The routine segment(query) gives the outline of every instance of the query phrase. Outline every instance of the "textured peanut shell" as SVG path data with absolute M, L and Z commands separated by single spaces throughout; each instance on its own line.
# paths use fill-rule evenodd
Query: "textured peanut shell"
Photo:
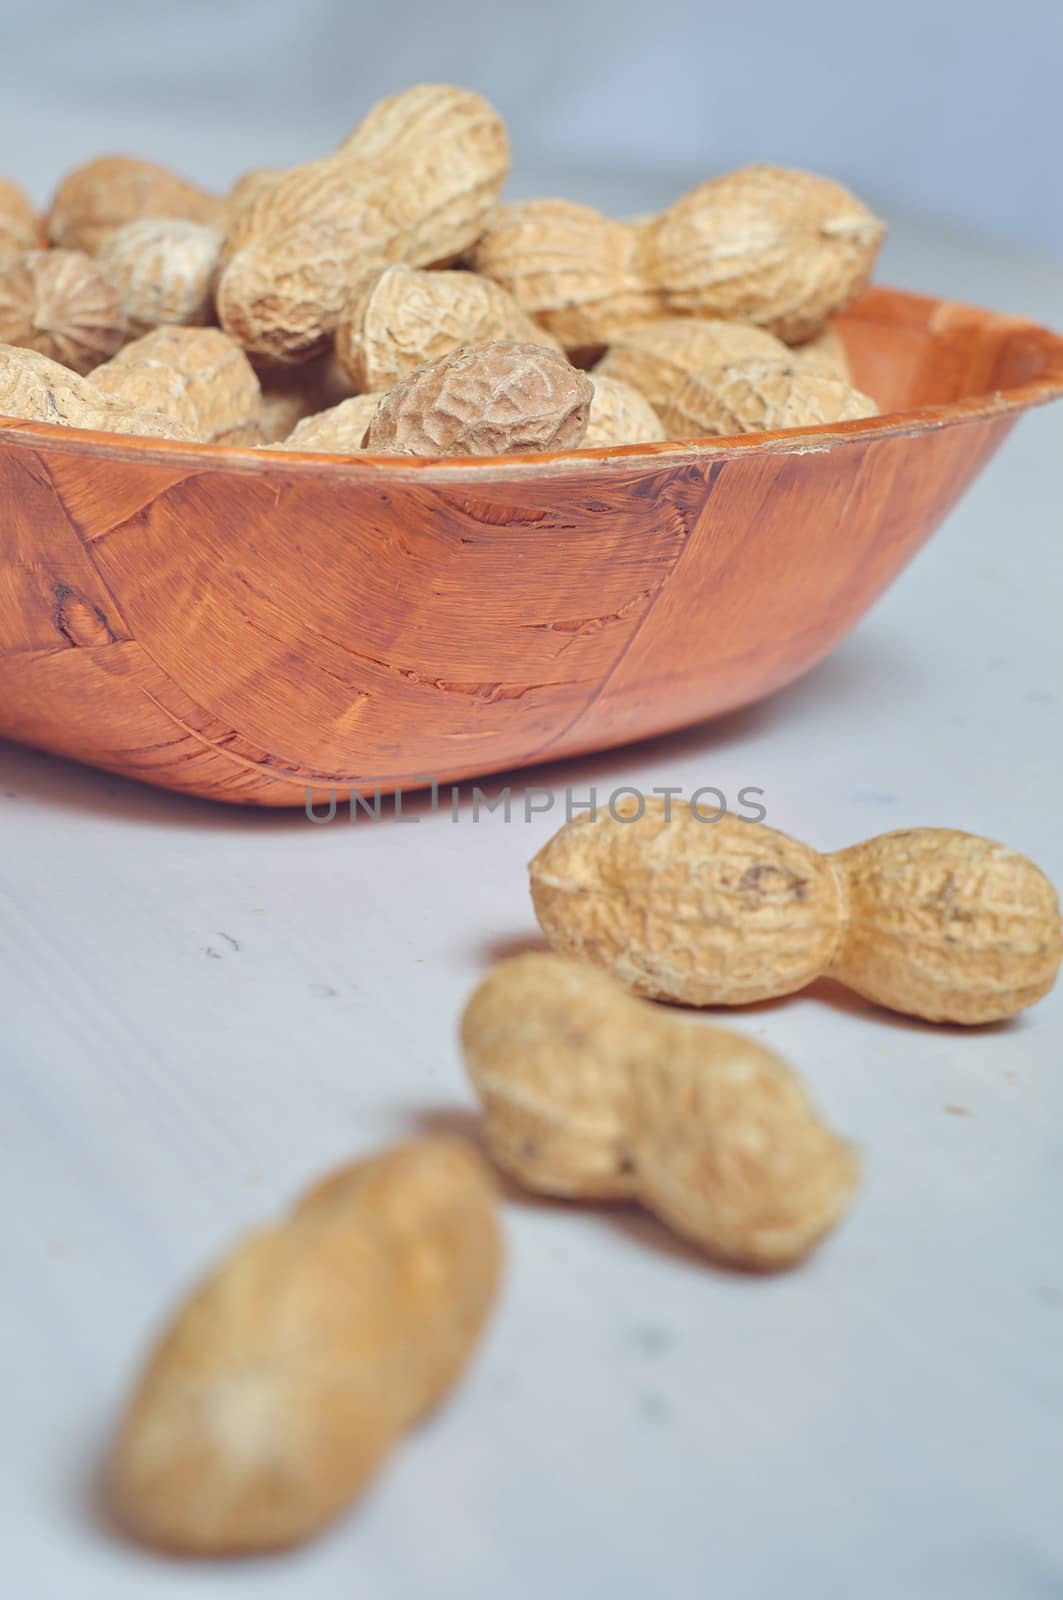
M 138 1540 L 184 1554 L 219 1555 L 265 1551 L 304 1540 L 330 1521 L 363 1489 L 401 1434 L 439 1402 L 463 1370 L 490 1312 L 502 1263 L 491 1174 L 472 1148 L 455 1139 L 432 1138 L 390 1151 L 337 1174 L 309 1194 L 284 1224 L 246 1239 L 186 1302 L 156 1346 L 129 1404 L 111 1458 L 109 1482 L 118 1519 Z
M 267 364 L 258 368 L 262 397 L 259 422 L 263 443 L 270 444 L 285 440 L 302 420 L 332 408 L 351 397 L 351 384 L 330 351 L 315 360 L 296 366 L 275 366 Z
M 845 344 L 837 328 L 830 324 L 816 337 L 790 350 L 789 359 L 798 371 L 813 371 L 826 376 L 836 378 L 848 384 L 853 385 L 853 375 Z
M 852 1149 L 822 1124 L 796 1075 L 782 1060 L 744 1035 L 679 1018 L 625 994 L 607 975 L 555 955 L 532 953 L 502 962 L 474 992 L 461 1023 L 466 1068 L 484 1108 L 484 1138 L 497 1164 L 536 1192 L 578 1199 L 638 1199 L 677 1232 L 715 1258 L 765 1271 L 800 1260 L 840 1219 L 856 1190 L 859 1168 Z
M 697 1005 L 744 1004 L 799 990 L 826 970 L 840 945 L 846 916 L 843 888 L 828 862 L 814 850 L 766 826 L 727 815 L 716 821 L 700 820 L 688 803 L 672 799 L 670 815 L 664 798 L 646 796 L 641 817 L 634 800 L 617 803 L 620 822 L 607 810 L 573 820 L 548 841 L 530 864 L 531 892 L 538 921 L 554 950 L 604 967 L 635 994 Z
M 892 1009 L 934 1021 L 976 1025 L 1007 1018 L 1034 1003 L 1053 988 L 1063 956 L 1059 901 L 1051 883 L 1034 863 L 1014 850 L 980 837 L 950 830 L 923 828 L 889 833 L 835 853 L 829 858 L 845 884 L 850 910 L 848 927 L 830 966 L 831 974 L 869 999 Z
M 31 250 L 0 272 L 0 342 L 32 349 L 83 376 L 116 353 L 126 338 L 127 328 L 119 293 L 92 258 L 81 252 L 61 250 Z
M 560 199 L 538 199 L 500 206 L 495 210 L 471 259 L 477 271 L 499 282 L 535 321 L 554 335 L 572 353 L 600 350 L 628 326 L 654 316 L 660 309 L 658 299 L 641 277 L 638 258 L 639 234 L 632 226 L 606 217 L 592 208 Z
M 259 380 L 241 348 L 218 328 L 160 327 L 128 345 L 94 374 L 94 382 L 107 393 L 133 405 L 151 407 L 173 418 L 197 440 L 206 443 L 255 444 L 261 441 L 259 425 L 261 398 Z
M 163 325 L 203 326 L 213 320 L 212 284 L 223 236 L 212 226 L 180 219 L 146 218 L 125 225 L 110 235 L 98 252 L 98 262 L 118 291 L 129 328 L 136 336 Z
M 794 344 L 813 337 L 866 286 L 885 232 L 883 223 L 841 184 L 811 173 L 755 164 L 698 185 L 641 231 L 641 265 L 647 283 L 657 292 L 665 312 L 752 321 Z
M 55 193 L 47 221 L 48 234 L 53 245 L 95 253 L 112 233 L 126 223 L 144 217 L 170 217 L 211 224 L 220 216 L 221 201 L 197 185 L 164 167 L 133 157 L 117 155 L 97 158 L 68 174 Z
M 356 453 L 364 449 L 366 432 L 382 398 L 381 393 L 356 395 L 333 407 L 303 419 L 282 442 L 272 444 L 269 448 L 337 454 Z
M 286 174 L 287 169 L 256 168 L 243 173 L 233 184 L 230 190 L 222 199 L 216 226 L 224 235 L 240 212 L 249 205 L 252 199 Z
M 412 372 L 384 396 L 370 423 L 365 445 L 370 451 L 425 456 L 471 455 L 484 456 L 505 453 L 559 451 L 578 448 L 584 438 L 593 391 L 591 380 L 559 352 L 531 343 L 494 342 L 471 346 Z
M 401 261 L 413 266 L 440 266 L 456 260 L 476 243 L 508 173 L 510 145 L 499 114 L 481 96 L 448 86 L 427 85 L 405 92 L 371 111 L 366 123 L 335 155 L 293 170 L 259 190 L 231 216 L 216 294 L 220 323 L 249 350 L 276 360 L 299 361 L 319 352 L 331 337 L 353 287 L 372 265 Z
M 591 376 L 593 388 L 587 431 L 582 442 L 583 448 L 630 445 L 664 440 L 665 435 L 661 420 L 647 398 L 630 384 L 595 371 Z
M 40 226 L 35 208 L 20 187 L 7 178 L 0 176 L 0 270 L 25 253 L 34 249 L 40 241 Z
M 788 347 L 768 332 L 747 323 L 726 322 L 721 320 L 671 317 L 631 326 L 621 333 L 594 368 L 592 374 L 622 381 L 638 389 L 659 412 L 667 406 L 688 375 L 739 363 L 792 359 Z
M 467 271 L 424 271 L 397 264 L 372 273 L 342 314 L 336 333 L 336 356 L 357 391 L 376 392 L 390 388 L 413 369 L 437 360 L 466 345 L 495 340 L 516 340 L 560 348 L 552 336 L 535 324 L 508 293 L 492 280 Z
M 843 381 L 793 364 L 788 357 L 786 362 L 767 362 L 712 369 L 688 376 L 661 410 L 661 419 L 671 439 L 682 439 L 710 435 L 728 436 L 844 422 L 877 415 L 875 401 Z
M 139 408 L 96 387 L 96 383 L 73 372 L 36 351 L 0 344 L 0 416 L 50 423 L 68 427 L 155 438 L 190 440 L 192 436 L 181 423 L 157 410 Z

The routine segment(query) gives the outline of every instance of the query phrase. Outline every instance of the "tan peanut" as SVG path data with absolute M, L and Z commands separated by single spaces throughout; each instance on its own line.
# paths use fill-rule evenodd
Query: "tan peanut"
M 587 431 L 582 442 L 582 448 L 631 445 L 664 440 L 665 433 L 660 419 L 651 404 L 641 392 L 624 382 L 596 371 L 591 374 L 593 393 L 590 407 Z
M 491 1176 L 483 1160 L 463 1141 L 435 1136 L 359 1162 L 310 1191 L 284 1223 L 248 1237 L 194 1292 L 159 1340 L 135 1389 L 114 1448 L 108 1478 L 120 1522 L 141 1541 L 183 1554 L 224 1555 L 270 1550 L 307 1539 L 340 1513 L 363 1490 L 399 1437 L 438 1404 L 459 1378 L 487 1321 L 501 1272 L 501 1243 Z
M 504 453 L 559 451 L 578 448 L 585 435 L 593 390 L 591 381 L 559 352 L 531 343 L 492 342 L 467 347 L 411 373 L 385 395 L 370 422 L 365 447 L 372 452 L 435 456 L 462 455 L 484 456 Z
M 536 199 L 497 207 L 471 257 L 476 270 L 499 282 L 534 320 L 555 336 L 567 350 L 580 356 L 599 351 L 629 325 L 653 317 L 659 310 L 658 297 L 642 278 L 639 259 L 639 232 L 629 224 L 612 220 L 592 208 L 560 199 Z
M 641 391 L 659 413 L 664 411 L 687 376 L 713 368 L 743 363 L 793 359 L 788 347 L 770 333 L 751 324 L 708 319 L 670 317 L 630 326 L 622 331 L 593 369 L 593 376 L 620 380 Z
M 845 1213 L 859 1181 L 855 1152 L 820 1121 L 796 1073 L 772 1052 L 742 1034 L 682 1019 L 629 996 L 604 974 L 556 955 L 531 953 L 503 961 L 474 992 L 461 1023 L 466 1068 L 484 1108 L 484 1135 L 497 1164 L 536 1192 L 577 1199 L 637 1199 L 681 1235 L 717 1259 L 764 1270 L 786 1267 L 803 1258 Z
M 210 225 L 180 219 L 146 218 L 131 222 L 114 231 L 98 250 L 98 263 L 117 289 L 130 331 L 136 336 L 163 325 L 203 326 L 213 320 L 212 284 L 223 236 Z
M 221 201 L 197 185 L 156 163 L 118 154 L 97 158 L 70 173 L 61 183 L 53 199 L 47 222 L 49 239 L 56 246 L 96 253 L 107 238 L 122 225 L 142 217 L 168 217 L 213 224 L 220 215 Z
M 240 212 L 259 194 L 279 179 L 285 176 L 288 169 L 256 168 L 244 173 L 235 181 L 227 194 L 222 198 L 217 226 L 224 234 Z
M 221 324 L 250 351 L 281 361 L 301 361 L 319 352 L 332 336 L 353 287 L 371 266 L 401 261 L 413 266 L 440 266 L 456 260 L 476 242 L 508 172 L 509 148 L 504 123 L 481 96 L 445 85 L 422 85 L 381 103 L 334 155 L 290 171 L 276 181 L 262 185 L 231 214 L 216 297 Z
M 19 186 L 7 178 L 0 176 L 0 269 L 4 268 L 17 258 L 34 249 L 40 242 L 40 225 L 35 208 Z
M 270 444 L 269 449 L 351 455 L 366 449 L 365 440 L 366 433 L 383 396 L 377 393 L 357 395 L 333 407 L 303 419 L 282 442 Z
M 337 406 L 352 395 L 352 386 L 331 351 L 313 360 L 296 366 L 259 365 L 257 369 L 262 393 L 259 421 L 263 442 L 269 445 L 285 440 L 302 420 Z
M 114 355 L 126 339 L 127 328 L 119 293 L 92 258 L 81 252 L 61 250 L 35 250 L 25 254 L 0 271 L 0 342 L 32 349 L 83 375 Z
M 1063 956 L 1058 897 L 1049 881 L 1031 861 L 1000 844 L 944 828 L 900 830 L 826 856 L 765 825 L 681 803 L 646 798 L 568 824 L 545 845 L 530 865 L 532 897 L 540 924 L 554 950 L 603 966 L 636 994 L 701 1006 L 745 1004 L 794 992 L 822 975 L 831 975 L 875 1003 L 932 1021 L 979 1024 L 1012 1016 L 1050 991 Z
M 433 362 L 467 345 L 496 339 L 538 343 L 557 349 L 561 348 L 545 330 L 539 328 L 504 289 L 489 279 L 467 271 L 425 271 L 398 264 L 372 272 L 342 314 L 336 333 L 336 356 L 356 390 L 364 392 L 386 390 L 417 367 Z
M 190 432 L 179 422 L 157 410 L 136 406 L 97 388 L 95 382 L 76 373 L 36 351 L 0 344 L 0 417 L 50 423 L 67 427 L 162 439 L 190 440 Z
M 678 439 L 709 435 L 730 436 L 844 422 L 878 415 L 876 402 L 840 379 L 823 375 L 815 369 L 797 368 L 789 361 L 756 363 L 711 369 L 688 376 L 661 410 L 661 418 L 670 438 Z
M 94 382 L 105 392 L 130 404 L 163 412 L 188 431 L 193 438 L 204 443 L 256 444 L 261 441 L 260 425 L 261 397 L 259 380 L 241 348 L 218 328 L 160 327 L 129 344 L 94 374 Z
M 790 350 L 789 359 L 798 371 L 814 371 L 826 376 L 838 379 L 853 386 L 853 374 L 845 343 L 836 326 L 828 325 L 822 332 L 809 341 Z
M 880 220 L 841 184 L 811 173 L 755 164 L 698 185 L 640 231 L 640 261 L 645 280 L 656 292 L 665 313 L 752 321 L 793 345 L 813 337 L 867 285 L 885 230 Z

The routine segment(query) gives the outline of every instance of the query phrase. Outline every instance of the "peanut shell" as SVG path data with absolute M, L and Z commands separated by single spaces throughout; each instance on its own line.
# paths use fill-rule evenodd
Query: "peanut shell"
M 615 810 L 576 818 L 548 841 L 530 864 L 531 891 L 537 919 L 554 950 L 602 966 L 635 994 L 696 1005 L 745 1004 L 797 990 L 827 970 L 840 945 L 846 920 L 845 890 L 829 863 L 813 849 L 768 827 L 727 814 L 712 822 L 716 812 L 657 797 L 644 797 L 640 816 L 636 799 L 618 801 Z
M 433 456 L 559 451 L 578 448 L 585 435 L 594 386 L 586 374 L 571 366 L 562 354 L 534 343 L 495 342 L 469 346 L 411 373 L 385 395 L 373 417 L 365 440 L 368 451 Z
M 1053 987 L 1063 958 L 1063 936 L 1057 892 L 1035 864 L 1013 850 L 973 835 L 938 829 L 906 829 L 824 856 L 782 833 L 729 816 L 700 823 L 690 803 L 627 800 L 595 818 L 581 817 L 557 832 L 531 863 L 532 897 L 541 926 L 553 949 L 604 967 L 633 992 L 680 1003 L 738 1005 L 790 993 L 828 974 L 874 1002 L 923 1019 L 968 1025 L 1001 1020 L 1034 1003 Z
M 540 199 L 499 206 L 492 215 L 471 258 L 477 271 L 497 281 L 514 297 L 528 315 L 557 338 L 570 352 L 599 351 L 629 325 L 654 316 L 660 309 L 658 297 L 641 276 L 639 262 L 639 233 L 629 225 L 606 217 L 592 208 L 560 199 Z
M 398 264 L 371 273 L 357 295 L 345 309 L 336 332 L 336 356 L 356 390 L 377 392 L 390 388 L 414 368 L 437 360 L 466 345 L 493 340 L 518 340 L 560 349 L 556 341 L 525 314 L 513 297 L 491 280 L 467 271 L 424 271 Z
M 99 249 L 97 260 L 118 291 L 128 325 L 135 337 L 162 325 L 204 326 L 213 320 L 212 284 L 223 236 L 210 225 L 179 219 L 147 218 L 126 224 L 112 233 Z
M 631 445 L 664 440 L 665 434 L 660 419 L 649 401 L 639 391 L 623 381 L 601 374 L 596 370 L 591 376 L 594 394 L 591 401 L 587 431 L 582 442 L 582 448 L 600 447 L 611 445 Z
M 234 183 L 222 200 L 216 225 L 224 235 L 240 212 L 249 205 L 253 198 L 286 174 L 287 169 L 256 168 L 243 173 Z
M 400 260 L 412 266 L 439 266 L 454 261 L 475 244 L 508 172 L 510 147 L 503 122 L 483 97 L 445 85 L 422 85 L 379 105 L 334 156 L 294 169 L 258 190 L 231 217 L 215 299 L 222 325 L 249 350 L 275 360 L 299 362 L 326 347 L 353 288 L 370 267 Z
M 261 395 L 259 380 L 241 348 L 218 328 L 160 327 L 133 342 L 94 374 L 94 382 L 105 392 L 130 404 L 159 410 L 187 429 L 193 438 L 204 443 L 256 444 L 261 441 L 260 425 Z
M 20 256 L 36 248 L 40 241 L 40 225 L 34 206 L 18 185 L 0 175 L 0 269 L 4 268 Z
M 189 440 L 191 436 L 186 428 L 160 411 L 137 407 L 96 388 L 94 383 L 36 351 L 0 344 L 0 416 L 55 424 L 67 427 L 154 438 Z
M 641 230 L 641 266 L 647 283 L 655 289 L 666 312 L 755 322 L 793 345 L 816 336 L 833 316 L 866 287 L 885 232 L 883 223 L 842 185 L 818 175 L 766 165 L 752 165 L 698 185 Z
M 168 217 L 209 224 L 217 220 L 222 202 L 199 186 L 158 164 L 129 156 L 117 155 L 97 158 L 68 174 L 55 193 L 47 221 L 48 235 L 53 245 L 94 254 L 111 234 L 126 223 L 144 217 Z
M 119 1520 L 138 1540 L 173 1551 L 198 1555 L 227 1555 L 269 1550 L 302 1541 L 327 1524 L 363 1490 L 400 1435 L 435 1406 L 460 1375 L 487 1320 L 500 1275 L 501 1247 L 490 1173 L 468 1144 L 440 1137 L 422 1140 L 354 1165 L 312 1190 L 284 1223 L 246 1239 L 194 1292 L 157 1343 L 127 1408 L 110 1461 L 109 1485 Z
M 484 1109 L 484 1139 L 497 1164 L 536 1192 L 577 1199 L 638 1199 L 681 1235 L 715 1258 L 765 1271 L 800 1260 L 840 1219 L 856 1190 L 859 1169 L 853 1150 L 821 1123 L 797 1076 L 780 1058 L 744 1035 L 678 1018 L 626 994 L 605 974 L 555 955 L 533 953 L 505 960 L 481 983 L 466 1008 L 460 1031 L 467 1069 Z
M 874 400 L 841 380 L 795 365 L 789 360 L 710 369 L 687 377 L 660 412 L 670 438 L 681 439 L 709 435 L 729 436 L 837 423 L 878 415 Z
M 891 832 L 834 853 L 829 859 L 845 883 L 850 912 L 847 929 L 830 965 L 831 975 L 874 1002 L 923 1019 L 971 1025 L 1002 1020 L 1035 1003 L 1053 988 L 1063 956 L 1059 900 L 1051 883 L 1031 860 L 1011 849 L 975 835 L 944 829 L 921 828 Z
M 382 398 L 380 393 L 357 395 L 333 407 L 303 419 L 282 442 L 273 444 L 269 448 L 296 451 L 309 451 L 336 454 L 352 454 L 364 450 L 366 432 Z
M 84 376 L 114 354 L 125 341 L 127 329 L 119 294 L 91 257 L 81 252 L 61 250 L 33 250 L 0 271 L 0 342 L 32 349 Z
M 660 413 L 668 405 L 687 376 L 716 367 L 743 363 L 793 359 L 787 346 L 768 332 L 747 323 L 672 317 L 630 326 L 621 333 L 593 369 L 593 375 L 622 381 L 639 390 Z
M 257 368 L 262 395 L 259 423 L 264 444 L 272 444 L 286 439 L 300 421 L 334 407 L 351 397 L 352 386 L 331 351 L 314 360 L 297 366 L 261 365 Z
M 837 328 L 829 324 L 823 331 L 814 338 L 790 350 L 789 358 L 793 366 L 799 371 L 814 371 L 825 376 L 836 378 L 853 386 L 853 375 L 845 344 Z

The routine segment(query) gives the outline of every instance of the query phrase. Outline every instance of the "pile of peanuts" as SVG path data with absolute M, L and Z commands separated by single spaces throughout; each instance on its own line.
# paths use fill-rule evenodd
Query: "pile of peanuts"
M 685 1018 L 653 1001 L 729 1007 L 793 993 L 827 972 L 875 1003 L 930 1021 L 972 1025 L 1009 1018 L 1050 991 L 1063 957 L 1059 900 L 1035 864 L 1007 847 L 954 830 L 914 829 L 887 834 L 826 856 L 765 825 L 727 815 L 711 822 L 672 798 L 630 801 L 565 825 L 530 864 L 533 906 L 550 948 L 502 960 L 471 995 L 460 1026 L 467 1073 L 482 1104 L 481 1143 L 495 1165 L 528 1190 L 563 1199 L 639 1203 L 711 1260 L 763 1272 L 796 1265 L 843 1219 L 860 1183 L 858 1152 L 822 1121 L 795 1070 L 744 1033 Z M 366 1159 L 317 1184 L 284 1222 L 243 1242 L 187 1301 L 157 1345 L 129 1403 L 111 1459 L 110 1492 L 121 1522 L 139 1540 L 196 1555 L 264 1551 L 305 1539 L 329 1522 L 364 1488 L 384 1454 L 456 1383 L 485 1325 L 499 1284 L 502 1253 L 495 1186 L 486 1159 L 467 1141 L 434 1135 Z
M 420 85 L 377 103 L 333 154 L 289 170 L 255 169 L 220 197 L 149 161 L 119 155 L 92 160 L 63 179 L 42 222 L 16 185 L 0 178 L 0 415 L 146 437 L 310 452 L 480 456 L 642 444 L 838 423 L 876 415 L 875 402 L 855 388 L 835 318 L 866 286 L 885 232 L 882 222 L 839 183 L 804 172 L 756 164 L 701 183 L 657 215 L 624 222 L 563 199 L 500 203 L 511 157 L 505 124 L 479 94 L 446 85 Z

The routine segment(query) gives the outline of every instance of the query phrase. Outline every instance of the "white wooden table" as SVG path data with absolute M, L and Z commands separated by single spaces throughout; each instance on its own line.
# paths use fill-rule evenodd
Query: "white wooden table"
M 372 1596 L 372 1600 L 703 1599 L 896 1600 L 897 1595 L 1022 1600 L 1063 1591 L 1061 1352 L 1063 1348 L 1063 994 L 1009 1026 L 970 1034 L 907 1023 L 827 990 L 743 1013 L 736 1022 L 799 1064 L 830 1120 L 864 1145 L 868 1182 L 849 1223 L 804 1270 L 765 1281 L 712 1270 L 637 1216 L 512 1203 L 506 1216 L 511 1261 L 503 1304 L 461 1393 L 393 1457 L 364 1503 L 331 1535 L 290 1558 L 186 1567 L 126 1548 L 100 1522 L 92 1477 L 116 1407 L 149 1336 L 178 1294 L 245 1227 L 272 1216 L 320 1169 L 410 1130 L 466 1125 L 471 1105 L 453 1039 L 461 1001 L 493 959 L 535 937 L 524 864 L 558 822 L 413 812 L 415 824 L 313 826 L 300 814 L 246 814 L 169 796 L 12 747 L 0 747 L 0 1362 L 4 1376 L 0 1473 L 1 1590 L 18 1600 Z M 843 647 L 801 683 L 756 708 L 680 735 L 525 775 L 536 786 L 761 786 L 770 821 L 826 849 L 905 824 L 954 825 L 1007 839 L 1063 882 L 1061 755 L 1063 676 L 1063 407 L 1029 417 L 933 543 Z M 909 226 L 888 247 L 882 279 L 1063 322 L 1063 278 L 1056 265 Z

